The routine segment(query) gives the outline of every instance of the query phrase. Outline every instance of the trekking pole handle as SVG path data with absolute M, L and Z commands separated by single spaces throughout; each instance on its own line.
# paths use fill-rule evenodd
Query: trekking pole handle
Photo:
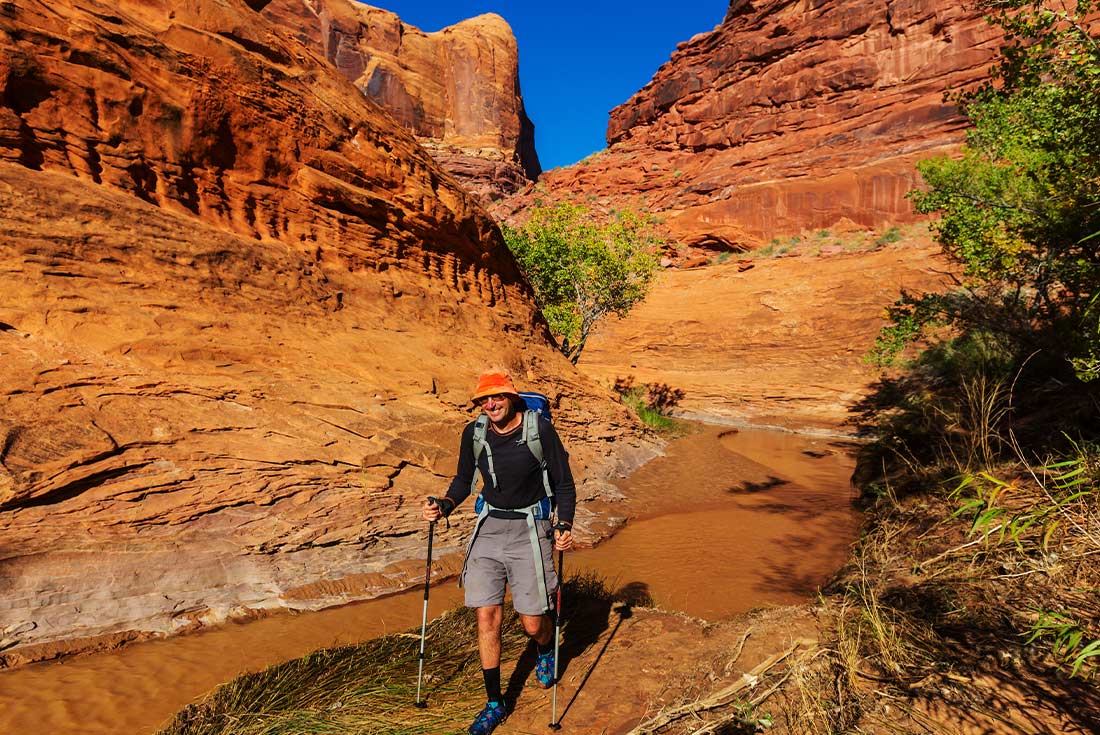
M 556 523 L 551 527 L 552 531 L 562 532 L 571 531 L 572 527 L 568 524 L 560 521 Z M 556 539 L 551 533 L 552 540 L 556 541 Z
M 448 515 L 450 511 L 445 512 L 443 503 L 445 499 L 450 506 L 452 512 L 455 506 L 454 502 L 447 498 L 438 498 L 434 496 L 428 496 L 427 500 L 429 504 L 434 506 L 439 509 L 440 513 L 439 517 L 434 521 L 430 521 L 430 524 L 434 526 L 437 521 L 441 519 L 445 521 L 448 531 L 450 528 L 450 523 Z

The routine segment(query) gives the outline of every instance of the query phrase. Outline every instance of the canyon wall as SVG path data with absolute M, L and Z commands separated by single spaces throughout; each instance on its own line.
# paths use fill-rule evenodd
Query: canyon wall
M 969 6 L 932 0 L 892 0 L 816 2 L 807 0 L 733 0 L 722 24 L 681 44 L 645 87 L 611 113 L 607 134 L 608 148 L 571 167 L 546 173 L 537 185 L 497 207 L 499 216 L 515 218 L 537 197 L 548 200 L 583 191 L 598 208 L 637 207 L 657 212 L 676 243 L 712 250 L 742 250 L 778 235 L 829 227 L 843 219 L 868 228 L 911 221 L 915 218 L 905 193 L 917 183 L 913 164 L 919 159 L 950 152 L 962 141 L 965 122 L 944 91 L 965 89 L 985 78 L 1001 37 Z
M 274 0 L 263 13 L 280 27 L 294 31 L 297 38 L 321 54 L 367 96 L 389 112 L 402 126 L 411 131 L 442 167 L 456 177 L 466 189 L 487 202 L 509 195 L 536 179 L 541 171 L 534 145 L 534 127 L 525 112 L 519 84 L 517 43 L 510 27 L 498 14 L 485 14 L 429 34 L 401 21 L 394 13 L 349 0 Z
M 416 506 L 447 484 L 475 376 L 491 362 L 510 366 L 520 383 L 549 393 L 581 479 L 581 522 L 609 487 L 601 478 L 613 471 L 612 442 L 635 424 L 606 391 L 583 377 L 556 351 L 493 221 L 403 128 L 313 51 L 257 12 L 263 2 L 236 0 L 91 0 L 79 3 L 17 0 L 0 3 L 0 544 L 0 664 L 12 665 L 65 651 L 187 629 L 269 609 L 318 607 L 385 592 L 414 582 L 421 569 L 426 530 Z M 440 555 L 458 550 L 472 514 L 462 511 L 437 539 Z M 634 450 L 635 461 L 649 450 L 639 441 L 625 440 Z

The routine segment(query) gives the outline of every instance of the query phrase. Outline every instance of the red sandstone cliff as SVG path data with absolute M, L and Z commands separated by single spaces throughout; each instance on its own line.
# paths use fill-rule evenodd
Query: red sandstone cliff
M 423 495 L 440 491 L 452 469 L 458 429 L 467 418 L 469 386 L 488 360 L 510 365 L 522 381 L 552 393 L 589 500 L 601 490 L 595 469 L 611 464 L 608 439 L 621 434 L 625 416 L 553 349 L 496 226 L 400 125 L 315 54 L 240 0 L 50 2 L 0 2 L 0 582 L 0 646 L 7 664 L 45 655 L 74 637 L 163 633 L 275 606 L 314 607 L 409 584 L 420 571 L 424 527 L 413 508 Z M 460 516 L 452 531 L 442 531 L 441 552 L 457 548 L 468 517 Z
M 366 95 L 388 111 L 429 150 L 434 158 L 470 191 L 488 202 L 513 193 L 538 177 L 541 171 L 534 145 L 534 127 L 525 112 L 519 86 L 517 43 L 509 25 L 497 14 L 485 14 L 430 34 L 402 22 L 394 13 L 349 0 L 275 0 L 264 10 L 266 16 L 283 28 L 294 29 L 298 38 L 325 57 Z
M 944 90 L 963 88 L 986 77 L 999 37 L 972 8 L 936 0 L 838 0 L 810 3 L 799 0 L 733 0 L 723 24 L 682 44 L 647 86 L 610 114 L 607 149 L 574 166 L 544 174 L 538 187 L 508 201 L 497 212 L 513 217 L 535 198 L 567 197 L 575 190 L 597 195 L 599 205 L 645 207 L 661 215 L 673 237 L 681 243 L 715 249 L 738 249 L 781 233 L 829 227 L 842 218 L 869 227 L 914 219 L 905 194 L 915 183 L 914 161 L 950 150 L 961 141 L 964 121 L 944 96 Z

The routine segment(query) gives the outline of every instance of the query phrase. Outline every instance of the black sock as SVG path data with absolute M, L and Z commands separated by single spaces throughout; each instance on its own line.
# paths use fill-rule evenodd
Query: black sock
M 503 703 L 503 697 L 501 691 L 501 679 L 500 666 L 490 669 L 483 669 L 483 674 L 488 701 L 499 703 Z
M 542 655 L 552 652 L 554 647 L 554 640 L 552 636 L 545 644 L 540 644 L 537 640 L 535 641 L 538 653 Z

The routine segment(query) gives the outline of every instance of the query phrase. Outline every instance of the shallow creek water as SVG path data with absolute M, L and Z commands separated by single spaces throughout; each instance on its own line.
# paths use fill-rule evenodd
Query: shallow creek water
M 850 504 L 852 459 L 843 445 L 831 440 L 767 431 L 734 431 L 708 426 L 669 445 L 666 454 L 619 483 L 634 519 L 607 543 L 565 556 L 566 577 L 580 570 L 594 571 L 615 586 L 629 584 L 646 588 L 658 606 L 718 621 L 759 606 L 805 601 L 843 563 L 857 520 Z M 412 592 L 312 613 L 286 614 L 168 639 L 130 645 L 114 652 L 97 653 L 0 672 L 0 733 L 137 735 L 151 733 L 182 707 L 225 680 L 328 646 L 348 644 L 419 626 L 423 591 Z M 460 603 L 460 592 L 451 580 L 432 588 L 429 615 L 434 616 Z

